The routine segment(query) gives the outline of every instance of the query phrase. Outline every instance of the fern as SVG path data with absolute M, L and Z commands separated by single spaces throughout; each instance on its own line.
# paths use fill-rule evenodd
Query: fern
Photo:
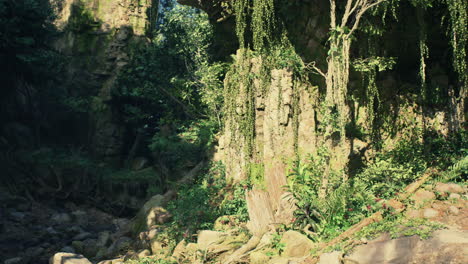
M 459 180 L 466 181 L 468 178 L 467 179 L 468 173 L 468 155 L 456 162 L 445 172 L 441 175 L 440 181 L 446 182 L 451 181 Z

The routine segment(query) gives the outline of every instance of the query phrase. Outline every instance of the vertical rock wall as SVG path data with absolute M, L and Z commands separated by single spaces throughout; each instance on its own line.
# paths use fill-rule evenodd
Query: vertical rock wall
M 61 34 L 54 44 L 56 49 L 70 58 L 66 78 L 66 85 L 72 94 L 85 91 L 87 95 L 94 94 L 91 106 L 88 141 L 90 148 L 97 158 L 116 164 L 122 159 L 125 130 L 120 119 L 120 115 L 110 103 L 112 99 L 112 91 L 119 72 L 130 60 L 131 50 L 139 45 L 144 45 L 146 41 L 145 34 L 151 31 L 157 15 L 157 1 L 151 0 L 67 0 L 63 1 L 51 0 L 56 8 L 57 18 L 55 23 Z
M 250 179 L 254 186 L 252 190 L 248 192 L 246 198 L 248 202 L 251 229 L 255 233 L 261 233 L 267 231 L 268 225 L 274 223 L 284 223 L 291 220 L 294 208 L 290 201 L 290 197 L 285 187 L 287 183 L 287 176 L 295 160 L 314 152 L 316 138 L 315 129 L 316 125 L 314 107 L 316 101 L 313 94 L 317 92 L 316 87 L 312 87 L 295 79 L 292 72 L 287 69 L 273 69 L 270 75 L 272 80 L 263 80 L 257 77 L 252 81 L 255 97 L 254 127 L 254 145 L 251 153 L 247 152 L 248 139 L 242 132 L 241 125 L 236 120 L 247 118 L 243 106 L 249 94 L 242 83 L 234 85 L 234 89 L 239 89 L 236 111 L 225 119 L 226 124 L 220 141 L 218 154 L 216 158 L 220 159 L 225 163 L 228 177 L 236 181 L 240 181 Z M 260 76 L 261 66 L 262 61 L 258 58 L 253 58 L 250 62 L 251 73 L 255 76 Z M 230 75 L 226 77 L 226 85 L 231 85 Z M 239 62 L 241 54 L 237 54 Z M 266 85 L 266 90 L 262 88 Z

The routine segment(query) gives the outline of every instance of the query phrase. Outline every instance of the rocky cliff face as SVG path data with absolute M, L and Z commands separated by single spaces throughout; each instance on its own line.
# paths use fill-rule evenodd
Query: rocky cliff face
M 323 80 L 313 75 L 307 80 L 297 78 L 290 68 L 269 69 L 268 79 L 262 79 L 262 60 L 258 58 L 250 58 L 246 64 L 239 66 L 249 69 L 236 79 L 228 74 L 225 81 L 225 95 L 230 105 L 225 116 L 225 128 L 220 139 L 218 151 L 215 157 L 225 163 L 228 176 L 236 181 L 250 180 L 255 187 L 246 196 L 248 203 L 252 231 L 260 233 L 265 232 L 271 223 L 289 223 L 294 210 L 285 187 L 294 160 L 306 161 L 311 154 L 317 156 L 321 147 L 327 146 L 330 168 L 339 178 L 348 175 L 371 159 L 375 152 L 372 146 L 373 138 L 360 135 L 358 129 L 370 135 L 374 128 L 369 119 L 368 105 L 360 87 L 360 76 L 354 72 L 351 76 L 350 90 L 354 91 L 355 100 L 349 102 L 352 126 L 346 128 L 346 138 L 341 142 L 334 140 L 335 135 L 326 136 L 323 127 L 326 122 L 333 122 L 334 116 L 325 116 L 321 104 Z M 393 93 L 401 87 L 414 84 L 396 77 L 402 73 L 394 72 L 381 74 L 377 84 L 382 91 L 378 133 L 384 150 L 393 148 L 395 143 L 401 139 L 424 129 L 433 130 L 442 135 L 446 135 L 453 131 L 456 124 L 464 121 L 458 113 L 454 96 L 448 106 L 441 108 L 423 108 L 408 94 Z M 322 69 L 325 64 L 329 22 L 324 14 L 328 14 L 327 1 L 297 1 L 287 6 L 283 13 L 289 39 L 304 62 L 316 61 Z M 180 3 L 203 9 L 211 16 L 214 24 L 224 23 L 226 28 L 228 21 L 234 20 L 228 8 L 219 1 L 201 1 L 179 0 Z M 451 90 L 446 72 L 443 78 L 435 76 L 432 80 L 436 86 Z M 254 76 L 250 84 L 244 84 L 240 78 L 252 78 L 246 76 Z M 236 61 L 243 61 L 242 54 L 238 51 Z M 230 30 L 234 32 L 235 28 L 231 26 Z M 231 94 L 230 89 L 237 92 Z M 325 142 L 332 142 L 328 146 Z
M 121 123 L 119 114 L 110 103 L 112 99 L 112 91 L 118 72 L 129 62 L 131 50 L 139 45 L 143 45 L 146 41 L 145 34 L 151 31 L 151 26 L 155 22 L 157 11 L 157 5 L 153 5 L 153 0 L 121 0 L 117 1 L 105 0 L 70 0 L 62 1 L 50 0 L 55 2 L 57 17 L 55 24 L 62 34 L 54 41 L 54 48 L 69 57 L 69 61 L 65 85 L 69 88 L 72 94 L 83 92 L 94 95 L 91 105 L 91 111 L 89 125 L 89 142 L 94 154 L 98 157 L 113 163 L 118 163 L 121 158 L 123 147 L 125 130 Z

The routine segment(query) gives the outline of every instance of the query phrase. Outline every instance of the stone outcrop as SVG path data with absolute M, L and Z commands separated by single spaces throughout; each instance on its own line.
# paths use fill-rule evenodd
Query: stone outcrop
M 234 84 L 237 95 L 226 94 L 226 98 L 237 97 L 231 112 L 225 115 L 225 124 L 215 158 L 226 163 L 227 176 L 239 182 L 248 178 L 254 183 L 255 187 L 247 196 L 249 207 L 251 232 L 258 233 L 266 232 L 270 223 L 287 223 L 291 220 L 292 204 L 287 204 L 284 199 L 291 196 L 284 190 L 292 160 L 307 161 L 309 154 L 317 154 L 319 148 L 327 142 L 329 157 L 329 168 L 334 169 L 334 173 L 345 177 L 351 175 L 376 154 L 371 148 L 372 144 L 373 125 L 371 120 L 362 85 L 354 73 L 350 77 L 349 91 L 353 91 L 355 99 L 349 102 L 351 121 L 346 130 L 346 135 L 340 135 L 342 131 L 333 133 L 325 138 L 323 127 L 326 122 L 333 122 L 334 117 L 326 116 L 321 105 L 322 91 L 313 85 L 324 87 L 324 81 L 317 75 L 309 74 L 310 80 L 299 79 L 291 68 L 268 69 L 269 80 L 262 79 L 262 62 L 260 58 L 250 58 L 249 65 L 238 65 L 250 70 L 237 80 L 229 80 L 232 76 L 226 75 L 225 86 Z M 381 111 L 385 112 L 378 122 L 387 122 L 393 129 L 381 127 L 380 138 L 385 139 L 382 145 L 384 150 L 392 149 L 399 140 L 413 133 L 409 128 L 417 129 L 423 127 L 434 130 L 443 135 L 450 134 L 452 121 L 451 109 L 437 110 L 424 109 L 425 113 L 421 113 L 421 108 L 414 100 L 403 94 L 396 95 L 388 92 L 408 84 L 397 81 L 394 73 L 379 73 L 378 87 L 382 92 L 380 96 Z M 328 36 L 329 24 L 328 17 L 329 7 L 327 1 L 303 1 L 281 7 L 281 15 L 287 18 L 284 24 L 290 41 L 305 64 L 314 60 L 319 68 L 326 68 L 327 49 L 325 44 Z M 234 16 L 229 1 L 199 0 L 178 0 L 179 3 L 196 7 L 206 11 L 214 25 L 224 24 L 228 31 L 235 32 Z M 449 83 L 443 76 L 433 77 L 437 85 L 448 89 Z M 253 98 L 254 114 L 247 113 L 246 101 Z M 245 87 L 239 79 L 252 77 L 250 87 Z M 248 128 L 242 127 L 239 120 L 253 119 Z M 236 61 L 243 61 L 239 51 L 236 56 Z M 252 130 L 248 136 L 242 134 L 245 129 Z M 336 139 L 341 136 L 347 137 L 342 141 Z M 399 49 L 389 44 L 389 49 Z M 249 94 L 253 89 L 255 94 Z
M 355 249 L 349 255 L 344 257 L 344 263 L 349 264 L 363 264 L 370 263 L 374 264 L 387 263 L 465 263 L 466 259 L 468 241 L 467 231 L 453 230 L 440 230 L 435 232 L 431 238 L 427 240 L 422 240 L 417 236 L 403 237 L 395 239 L 385 239 L 381 240 L 377 239 Z
M 102 0 L 69 0 L 63 1 L 51 0 L 54 5 L 57 16 L 55 24 L 62 34 L 53 42 L 55 49 L 70 58 L 64 83 L 72 95 L 87 94 L 85 96 L 94 95 L 91 105 L 91 113 L 89 117 L 89 136 L 88 143 L 96 157 L 115 164 L 120 161 L 123 149 L 125 131 L 118 112 L 111 104 L 112 92 L 118 73 L 130 61 L 130 53 L 133 48 L 146 42 L 145 36 L 150 33 L 157 15 L 157 4 L 153 6 L 153 0 L 120 0 L 116 1 Z

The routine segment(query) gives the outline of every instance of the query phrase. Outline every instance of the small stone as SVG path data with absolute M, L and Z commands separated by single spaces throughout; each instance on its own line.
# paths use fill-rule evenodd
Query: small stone
M 143 250 L 140 252 L 139 252 L 137 256 L 139 257 L 137 258 L 143 258 L 151 255 L 151 254 L 150 250 L 146 249 L 144 250 Z
M 411 209 L 406 212 L 406 216 L 409 218 L 420 218 L 421 216 L 421 211 L 416 209 Z
M 404 204 L 399 201 L 395 200 L 396 199 L 391 199 L 387 201 L 387 205 L 395 210 L 399 211 L 400 210 L 404 209 L 405 208 Z
M 415 206 L 421 206 L 428 201 L 433 200 L 434 200 L 436 196 L 435 195 L 434 193 L 423 189 L 421 189 L 414 193 L 414 194 L 412 197 L 412 198 L 415 202 Z
M 151 244 L 151 250 L 153 254 L 157 254 L 157 253 L 162 251 L 163 249 L 163 244 L 160 242 L 156 240 L 152 240 L 150 244 Z
M 52 235 L 55 235 L 59 233 L 52 227 L 49 227 L 46 229 L 47 233 L 48 233 Z
M 271 245 L 273 238 L 273 232 L 266 232 L 262 237 L 259 243 L 258 247 L 263 247 L 261 248 L 269 247 Z
M 17 257 L 13 258 L 11 258 L 4 261 L 4 264 L 14 264 L 21 263 L 22 259 L 23 258 Z
M 461 195 L 457 193 L 452 193 L 449 195 L 449 199 L 460 199 L 461 197 Z
M 49 264 L 92 264 L 89 260 L 82 255 L 78 255 L 78 254 L 59 252 L 61 253 L 57 253 L 50 259 Z
M 318 264 L 341 264 L 341 260 L 343 255 L 343 252 L 337 251 L 336 251 L 329 253 L 325 253 L 321 255 Z
M 96 256 L 97 252 L 99 249 L 96 244 L 98 242 L 94 239 L 86 239 L 83 243 L 84 245 L 83 254 L 88 257 L 92 257 Z
M 60 224 L 67 223 L 71 221 L 71 217 L 68 214 L 64 213 L 60 213 L 53 215 L 51 219 L 53 221 Z
M 80 226 L 86 226 L 88 223 L 88 214 L 86 212 L 79 210 L 72 212 L 74 219 Z
M 70 253 L 76 253 L 73 247 L 67 246 L 66 246 L 61 249 L 60 250 L 61 252 Z
M 149 240 L 153 240 L 156 236 L 158 233 L 158 229 L 151 229 L 147 234 L 147 239 Z
M 449 193 L 463 193 L 464 191 L 464 190 L 461 186 L 454 183 L 440 183 L 440 182 L 436 184 L 435 190 L 438 192 L 442 194 Z
M 183 240 L 179 242 L 175 248 L 172 255 L 174 257 L 177 259 L 181 257 L 186 248 L 187 243 L 185 242 L 187 241 Z
M 146 218 L 146 222 L 148 227 L 155 225 L 167 223 L 172 217 L 172 216 L 167 210 L 162 207 L 154 207 L 149 210 L 149 211 Z
M 250 263 L 253 264 L 261 264 L 268 263 L 268 262 L 270 259 L 271 258 L 262 252 L 254 252 L 250 254 Z
M 277 257 L 270 259 L 268 262 L 268 264 L 289 264 L 289 258 L 283 257 Z
M 31 258 L 34 258 L 40 255 L 44 252 L 44 248 L 40 247 L 32 247 L 34 248 L 30 248 L 26 250 L 25 255 Z
M 14 220 L 18 221 L 22 221 L 24 219 L 25 215 L 25 213 L 19 212 L 11 212 L 10 214 L 14 219 Z
M 424 210 L 423 213 L 424 218 L 434 218 L 438 216 L 439 216 L 439 211 L 436 210 L 431 208 L 428 208 Z
M 99 247 L 103 247 L 107 246 L 110 240 L 110 233 L 108 231 L 104 231 L 104 232 L 99 233 L 98 238 L 96 245 Z
M 72 248 L 73 246 L 74 251 L 78 253 L 82 253 L 84 250 L 84 243 L 81 241 L 73 241 L 71 244 Z
M 73 226 L 67 229 L 69 233 L 79 234 L 80 233 L 84 233 L 83 229 L 79 226 Z
M 449 212 L 454 215 L 458 215 L 459 213 L 459 209 L 455 206 L 450 206 L 449 208 Z
M 92 236 L 92 234 L 88 232 L 84 232 L 82 233 L 81 233 L 77 235 L 74 238 L 73 236 L 73 240 L 79 241 L 84 240 Z
M 121 237 L 117 240 L 108 248 L 107 255 L 115 255 L 122 251 L 131 247 L 132 243 L 132 239 L 127 237 Z
M 125 230 L 128 228 L 130 221 L 128 219 L 122 218 L 118 218 L 120 219 L 115 219 L 112 221 L 115 226 L 116 226 L 118 230 Z
M 107 248 L 100 248 L 97 252 L 94 258 L 97 260 L 104 259 L 107 255 Z
M 445 204 L 443 203 L 434 203 L 432 206 L 433 209 L 440 210 L 444 210 L 445 206 Z

